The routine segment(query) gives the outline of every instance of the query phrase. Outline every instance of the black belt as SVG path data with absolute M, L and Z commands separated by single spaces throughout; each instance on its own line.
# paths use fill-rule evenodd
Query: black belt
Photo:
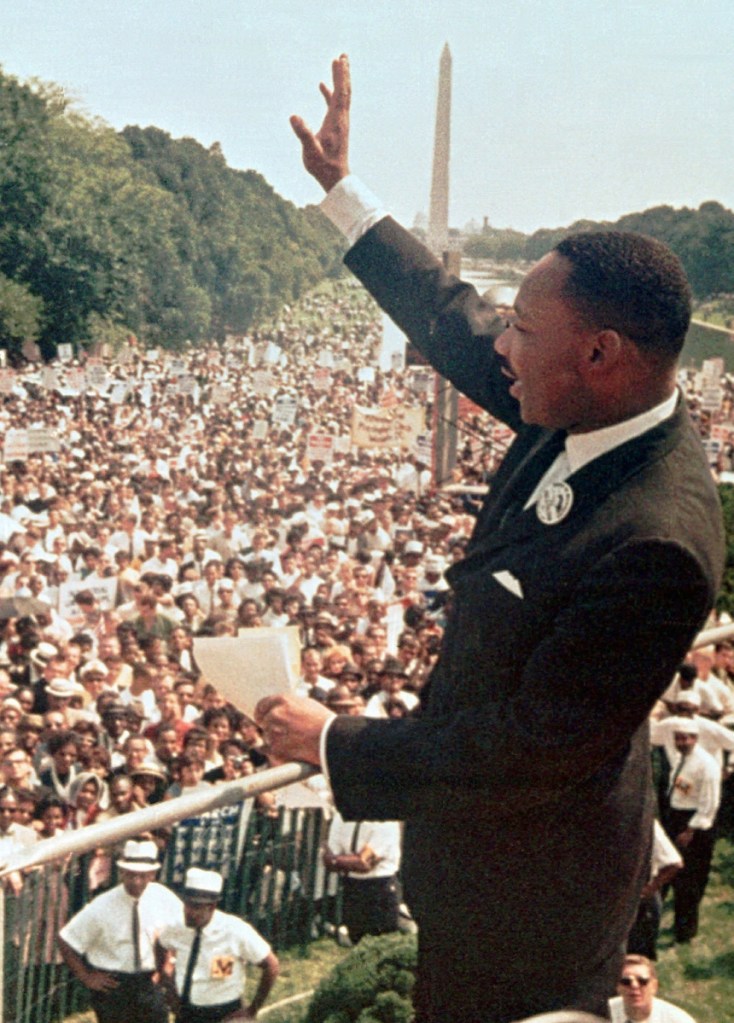
M 131 972 L 116 971 L 104 967 L 92 966 L 93 970 L 106 973 L 118 980 L 123 981 L 144 978 L 152 978 L 154 974 L 155 970 Z
M 216 1023 L 240 1009 L 242 1004 L 241 997 L 229 1002 L 215 1005 L 199 1006 L 188 1003 L 181 1006 L 176 1017 L 177 1023 Z

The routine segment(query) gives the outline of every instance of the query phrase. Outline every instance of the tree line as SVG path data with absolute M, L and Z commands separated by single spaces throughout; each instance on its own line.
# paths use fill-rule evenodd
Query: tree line
M 217 143 L 207 149 L 191 138 L 176 140 L 157 128 L 126 127 L 121 133 L 73 108 L 61 89 L 51 84 L 21 81 L 0 71 L 0 345 L 14 352 L 27 340 L 38 340 L 45 357 L 53 355 L 58 344 L 66 341 L 82 347 L 98 341 L 118 343 L 133 333 L 147 346 L 179 347 L 182 343 L 246 331 L 329 276 L 339 275 L 343 245 L 337 233 L 315 208 L 300 209 L 278 196 L 260 173 L 230 169 Z
M 678 209 L 665 205 L 626 215 L 614 222 L 578 221 L 568 227 L 551 229 L 542 228 L 529 236 L 510 229 L 487 228 L 465 240 L 464 255 L 501 261 L 514 260 L 537 261 L 570 233 L 601 230 L 623 230 L 646 234 L 666 243 L 676 252 L 685 267 L 696 299 L 702 301 L 716 295 L 734 293 L 734 213 L 715 200 L 701 203 L 697 210 L 686 208 Z

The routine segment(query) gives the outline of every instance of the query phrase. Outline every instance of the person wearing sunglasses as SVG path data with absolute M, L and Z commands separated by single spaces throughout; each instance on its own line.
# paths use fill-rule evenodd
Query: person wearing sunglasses
M 692 1017 L 682 1009 L 657 997 L 658 983 L 655 967 L 652 961 L 641 955 L 627 955 L 624 960 L 621 974 L 617 987 L 618 995 L 609 1000 L 610 1016 L 612 1023 L 695 1023 Z

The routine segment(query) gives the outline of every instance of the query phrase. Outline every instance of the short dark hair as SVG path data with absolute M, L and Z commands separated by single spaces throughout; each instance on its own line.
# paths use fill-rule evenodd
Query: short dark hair
M 683 346 L 691 315 L 691 290 L 680 260 L 668 247 L 658 240 L 630 232 L 609 231 L 574 234 L 564 239 L 553 249 L 572 265 L 564 289 L 567 298 L 589 324 L 614 330 L 631 339 L 641 350 L 675 360 Z
M 697 670 L 694 665 L 687 663 L 683 663 L 679 666 L 678 673 L 681 679 L 691 682 L 695 680 L 697 676 Z
M 51 733 L 47 741 L 47 747 L 48 753 L 52 756 L 68 745 L 72 745 L 78 749 L 78 738 L 76 734 L 69 730 L 62 730 L 60 731 Z

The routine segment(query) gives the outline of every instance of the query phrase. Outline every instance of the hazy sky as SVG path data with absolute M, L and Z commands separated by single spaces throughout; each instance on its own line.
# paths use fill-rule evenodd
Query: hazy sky
M 0 6 L 0 63 L 6 73 L 57 82 L 79 101 L 81 107 L 119 129 L 128 124 L 155 125 L 175 137 L 192 136 L 206 146 L 218 140 L 231 167 L 258 169 L 282 195 L 301 205 L 320 199 L 319 188 L 304 173 L 287 115 L 297 112 L 316 125 L 324 109 L 316 86 L 329 75 L 331 58 L 344 50 L 351 56 L 354 89 L 352 165 L 401 219 L 411 223 L 417 211 L 427 211 L 439 57 L 446 41 L 453 55 L 453 106 L 451 184 L 451 225 L 487 215 L 493 225 L 524 230 L 567 224 L 578 218 L 610 219 L 657 204 L 697 206 L 710 198 L 734 207 L 734 81 L 731 53 L 734 36 L 733 0 L 476 0 L 124 0 L 6 0 Z

